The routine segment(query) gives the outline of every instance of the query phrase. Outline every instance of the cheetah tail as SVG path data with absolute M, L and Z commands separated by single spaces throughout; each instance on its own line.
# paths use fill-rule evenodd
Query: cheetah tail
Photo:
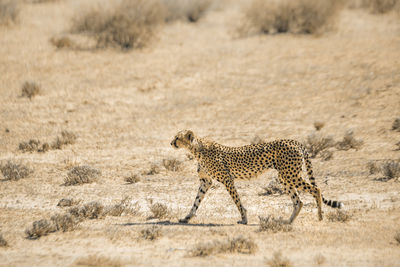
M 344 204 L 341 202 L 334 200 L 335 201 L 331 200 L 328 200 L 323 197 L 322 198 L 322 199 L 324 203 L 325 204 L 333 208 L 337 208 L 340 209 L 344 207 Z

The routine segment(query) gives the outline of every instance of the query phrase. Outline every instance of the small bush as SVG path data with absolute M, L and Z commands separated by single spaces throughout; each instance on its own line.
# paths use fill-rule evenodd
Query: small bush
M 374 161 L 370 161 L 369 163 L 368 161 L 367 167 L 369 171 L 369 174 L 375 174 L 381 171 L 381 167 L 375 162 Z
M 314 122 L 314 128 L 318 131 L 320 130 L 324 127 L 325 123 L 323 122 L 318 121 Z
M 268 184 L 268 186 L 263 188 L 264 190 L 264 192 L 257 194 L 260 196 L 264 196 L 276 194 L 281 195 L 284 193 L 281 186 L 277 180 L 275 179 Z
M 396 233 L 394 237 L 394 238 L 397 242 L 399 245 L 400 243 L 400 231 Z
M 80 203 L 80 200 L 68 199 L 62 199 L 58 202 L 57 206 L 60 207 L 70 207 L 76 205 Z
M 305 144 L 305 146 L 309 153 L 311 158 L 315 158 L 319 153 L 329 148 L 334 146 L 334 142 L 332 137 L 324 137 L 320 135 L 312 134 L 307 137 Z
M 325 263 L 326 261 L 326 257 L 319 253 L 320 254 L 318 254 L 314 257 L 314 261 L 317 265 L 321 265 Z
M 8 246 L 8 242 L 4 239 L 3 235 L 0 233 L 0 247 L 4 247 Z
M 292 267 L 293 265 L 290 260 L 282 256 L 281 252 L 276 252 L 271 259 L 267 260 L 267 262 L 268 266 L 273 267 Z
M 0 0 L 0 25 L 8 25 L 16 23 L 18 18 L 19 13 L 19 9 L 17 3 L 17 1 L 9 0 Z
M 69 37 L 65 36 L 60 36 L 62 37 L 53 37 L 50 39 L 50 43 L 54 45 L 56 48 L 61 49 L 69 48 L 73 48 L 75 47 L 75 43 Z
M 161 2 L 166 9 L 166 13 L 165 22 L 171 22 L 177 20 L 186 20 L 190 22 L 197 22 L 200 18 L 204 16 L 210 7 L 211 1 L 209 0 L 161 0 Z
M 149 227 L 140 231 L 140 236 L 144 239 L 153 241 L 154 240 L 162 236 L 161 228 L 158 226 L 151 226 L 153 227 Z
M 22 97 L 27 97 L 30 99 L 31 99 L 35 96 L 38 95 L 41 89 L 40 90 L 40 85 L 35 82 L 31 81 L 27 81 L 22 85 L 21 96 Z
M 393 121 L 392 130 L 397 131 L 399 131 L 400 133 L 400 118 L 396 118 L 394 122 Z
M 122 0 L 118 5 L 110 9 L 94 9 L 78 18 L 73 22 L 72 33 L 83 33 L 95 37 L 97 44 L 97 48 L 116 47 L 123 49 L 141 48 L 146 45 L 154 33 L 157 27 L 165 18 L 164 10 L 159 2 L 154 0 Z
M 400 1 L 396 0 L 367 0 L 367 4 L 369 8 L 371 13 L 381 14 L 389 12 L 395 9 L 396 5 L 400 5 Z
M 350 220 L 351 219 L 351 215 L 348 213 L 344 211 L 340 210 L 336 210 L 336 211 L 331 212 L 327 214 L 327 219 L 332 222 L 342 222 L 344 223 Z
M 155 203 L 150 206 L 150 210 L 152 214 L 148 219 L 161 219 L 166 217 L 169 215 L 169 211 L 166 205 L 165 205 L 161 203 Z
M 271 34 L 276 33 L 284 33 L 288 32 L 298 34 L 311 34 L 316 33 L 321 30 L 322 27 L 330 24 L 337 15 L 340 5 L 340 1 L 330 0 L 303 0 L 295 1 L 285 0 L 281 1 L 267 0 L 253 0 L 251 5 L 245 12 L 245 21 L 239 30 L 242 33 L 251 32 Z
M 77 218 L 81 220 L 86 219 L 98 219 L 103 217 L 104 215 L 104 207 L 101 203 L 97 202 L 94 201 L 86 204 L 80 207 L 74 207 L 69 209 L 69 213 Z
M 196 257 L 205 257 L 213 254 L 224 253 L 232 253 L 253 254 L 257 249 L 257 245 L 251 239 L 240 236 L 238 237 L 222 241 L 215 241 L 204 243 L 199 243 L 190 251 L 190 255 Z
M 275 219 L 270 216 L 266 217 L 263 217 L 259 216 L 260 225 L 259 227 L 259 231 L 269 231 L 274 233 L 279 232 L 288 232 L 293 230 L 292 226 L 293 225 L 282 222 L 282 220 Z
M 102 267 L 121 267 L 125 265 L 119 260 L 117 259 L 111 259 L 104 256 L 91 255 L 91 256 L 86 257 L 77 259 L 74 263 L 74 266 L 83 266 Z
M 21 150 L 23 152 L 47 152 L 50 148 L 49 144 L 47 143 L 40 144 L 42 143 L 39 140 L 31 139 L 27 142 L 21 142 L 19 145 L 19 150 Z
M 112 216 L 120 216 L 128 214 L 136 215 L 139 211 L 140 208 L 138 203 L 136 202 L 132 204 L 132 199 L 128 197 L 125 197 L 125 198 L 121 200 L 121 202 L 112 206 L 106 208 L 105 212 L 103 212 L 107 215 Z
M 160 167 L 156 164 L 152 164 L 150 167 L 150 169 L 142 173 L 145 175 L 152 175 L 159 174 L 160 172 Z
M 352 131 L 348 131 L 344 136 L 342 141 L 337 142 L 335 146 L 338 150 L 345 150 L 354 149 L 358 150 L 363 144 L 363 141 L 361 140 L 357 140 L 353 137 L 353 133 Z
M 67 131 L 62 131 L 61 134 L 61 136 L 57 137 L 55 141 L 51 144 L 52 149 L 62 149 L 63 146 L 66 145 L 74 144 L 77 138 L 75 134 L 71 132 Z
M 64 180 L 64 185 L 68 186 L 73 185 L 78 185 L 86 183 L 91 183 L 95 181 L 101 174 L 102 173 L 98 170 L 88 166 L 77 166 L 73 168 L 68 172 L 67 176 Z
M 139 175 L 135 174 L 136 175 L 131 175 L 127 177 L 125 177 L 125 181 L 130 184 L 132 184 L 136 183 L 140 181 L 140 179 Z
M 9 160 L 6 164 L 2 165 L 0 165 L 0 169 L 6 181 L 7 180 L 17 180 L 28 177 L 33 171 L 26 166 L 22 164 L 14 163 L 10 161 Z
M 390 180 L 394 178 L 400 177 L 400 162 L 396 161 L 387 161 L 389 162 L 385 162 L 382 166 L 382 169 L 384 176 L 387 180 Z
M 71 231 L 75 230 L 79 222 L 79 220 L 75 217 L 70 214 L 58 214 L 51 217 L 51 220 L 55 227 L 56 231 L 62 231 L 64 232 Z
M 174 158 L 170 159 L 163 159 L 162 163 L 163 163 L 164 168 L 170 171 L 179 171 L 181 168 L 182 162 L 176 159 L 172 159 Z
M 25 232 L 27 236 L 28 239 L 37 239 L 41 237 L 42 236 L 48 235 L 48 234 L 56 231 L 57 230 L 55 225 L 51 222 L 45 219 L 43 219 L 33 222 L 32 227 L 28 228 Z

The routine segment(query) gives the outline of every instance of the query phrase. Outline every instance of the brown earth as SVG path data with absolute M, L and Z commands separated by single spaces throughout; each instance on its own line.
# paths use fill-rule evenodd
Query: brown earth
M 400 116 L 400 20 L 395 14 L 375 15 L 356 9 L 342 11 L 336 29 L 318 36 L 278 35 L 263 35 L 235 38 L 234 30 L 238 23 L 241 7 L 232 4 L 212 10 L 196 24 L 176 22 L 162 28 L 148 48 L 133 51 L 56 49 L 48 40 L 67 30 L 71 18 L 79 9 L 79 0 L 39 4 L 22 4 L 19 25 L 0 28 L 0 162 L 11 160 L 25 164 L 34 169 L 34 174 L 19 181 L 0 181 L 0 231 L 10 246 L 0 248 L 0 266 L 72 265 L 81 260 L 82 264 L 106 265 L 243 266 L 265 265 L 278 250 L 296 266 L 324 265 L 329 266 L 400 266 L 400 244 L 393 238 L 400 230 L 400 183 L 397 178 L 386 182 L 377 181 L 381 174 L 370 175 L 367 166 L 368 161 L 399 159 L 400 152 L 395 150 L 395 144 L 400 141 L 400 133 L 391 130 L 393 121 Z M 325 161 L 317 157 L 313 162 L 317 182 L 326 197 L 343 201 L 347 212 L 353 217 L 347 222 L 318 221 L 314 201 L 309 195 L 301 194 L 305 206 L 289 232 L 258 232 L 259 216 L 289 217 L 292 204 L 288 196 L 258 196 L 277 173 L 273 170 L 253 181 L 240 181 L 236 183 L 243 202 L 248 211 L 249 225 L 236 225 L 239 213 L 222 185 L 210 190 L 191 224 L 181 225 L 176 222 L 189 211 L 197 191 L 196 163 L 188 158 L 185 151 L 174 151 L 169 144 L 177 130 L 191 129 L 200 136 L 209 136 L 220 143 L 233 146 L 247 144 L 256 136 L 270 140 L 281 138 L 294 138 L 302 141 L 315 130 L 313 125 L 317 120 L 326 123 L 320 133 L 340 141 L 347 130 L 353 130 L 355 138 L 365 141 L 361 149 L 344 151 L 333 149 L 333 159 Z M 36 240 L 26 239 L 24 231 L 35 221 L 64 211 L 57 204 L 60 199 L 69 197 L 87 202 L 98 201 L 106 205 L 118 202 L 127 195 L 140 204 L 140 214 L 83 221 L 75 231 L 53 233 Z M 190 256 L 191 249 L 201 242 L 233 238 L 241 235 L 250 238 L 259 246 L 255 254 L 221 253 L 202 258 Z M 18 150 L 19 143 L 33 138 L 49 143 L 65 129 L 77 135 L 77 143 L 43 153 L 23 153 Z M 89 165 L 102 171 L 98 182 L 75 186 L 62 186 L 69 168 L 76 165 Z M 150 216 L 149 205 L 158 201 L 170 207 L 169 218 L 146 220 Z M 35 81 L 41 85 L 41 93 L 31 99 L 20 97 L 24 81 Z M 127 176 L 149 170 L 155 163 L 161 170 L 158 174 L 142 176 L 139 182 L 129 185 L 124 180 Z M 161 226 L 161 237 L 153 241 L 142 239 L 139 232 L 155 224 Z M 165 170 L 162 163 L 166 158 L 175 158 L 183 162 L 183 168 L 177 172 Z M 325 215 L 333 210 L 324 205 Z

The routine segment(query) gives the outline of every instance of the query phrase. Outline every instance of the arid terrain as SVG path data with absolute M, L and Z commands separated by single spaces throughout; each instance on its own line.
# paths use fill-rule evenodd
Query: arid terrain
M 7 163 L 23 164 L 31 171 L 27 177 L 16 180 L 9 179 L 0 173 L 0 235 L 8 245 L 0 246 L 0 266 L 162 266 L 272 266 L 280 261 L 287 266 L 400 266 L 400 171 L 388 178 L 385 162 L 397 163 L 400 158 L 400 126 L 393 123 L 400 117 L 400 16 L 394 12 L 374 14 L 365 9 L 344 7 L 337 16 L 335 27 L 318 34 L 237 34 L 246 1 L 227 0 L 209 9 L 195 24 L 179 19 L 160 27 L 146 46 L 138 49 L 123 50 L 112 48 L 92 49 L 86 37 L 76 34 L 69 38 L 90 48 L 57 48 L 50 42 L 52 38 L 70 34 L 71 20 L 91 3 L 75 0 L 61 0 L 41 3 L 21 2 L 18 22 L 0 26 L 0 164 L 4 170 Z M 251 181 L 235 181 L 241 199 L 248 212 L 249 225 L 238 225 L 239 212 L 224 187 L 216 182 L 207 194 L 195 217 L 186 225 L 177 222 L 190 211 L 198 189 L 197 164 L 184 150 L 175 150 L 169 145 L 174 135 L 181 129 L 191 129 L 200 137 L 206 136 L 222 144 L 238 146 L 261 140 L 270 141 L 285 137 L 308 143 L 312 138 L 325 137 L 335 143 L 312 159 L 317 184 L 327 199 L 338 199 L 344 203 L 344 218 L 324 204 L 324 221 L 318 221 L 315 200 L 308 194 L 300 194 L 305 205 L 291 228 L 260 231 L 260 217 L 290 217 L 293 204 L 287 194 L 265 194 L 265 188 L 278 176 L 274 169 Z M 72 199 L 79 202 L 76 207 L 95 201 L 106 207 L 119 203 L 126 198 L 130 210 L 116 216 L 106 215 L 91 219 L 81 219 L 74 229 L 53 231 L 38 238 L 28 238 L 33 222 L 60 214 L 68 214 L 70 207 L 56 206 L 61 199 Z M 94 182 L 67 186 L 65 180 L 75 166 L 89 166 L 101 172 Z M 230 242 L 241 237 L 252 245 L 249 249 L 213 249 L 216 245 Z M 42 151 L 24 151 L 20 144 L 33 139 L 50 145 Z M 21 90 L 26 81 L 35 83 L 39 88 L 37 96 L 25 97 Z M 356 146 L 342 150 L 338 144 L 347 134 L 357 142 Z M 61 142 L 65 131 L 75 136 L 71 142 Z M 154 205 L 167 209 L 156 214 Z M 135 179 L 130 183 L 125 180 L 130 177 Z

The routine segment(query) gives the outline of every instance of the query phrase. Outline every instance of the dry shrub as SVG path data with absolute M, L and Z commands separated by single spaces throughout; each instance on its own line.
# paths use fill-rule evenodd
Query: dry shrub
M 239 33 L 247 33 L 251 32 L 271 34 L 278 33 L 312 34 L 317 33 L 325 26 L 331 24 L 341 6 L 341 1 L 331 0 L 300 0 L 296 1 L 284 0 L 280 1 L 272 0 L 254 0 L 250 6 L 245 12 L 245 24 L 239 28 Z
M 6 181 L 7 180 L 17 180 L 28 177 L 33 171 L 26 166 L 22 164 L 15 163 L 10 161 L 9 160 L 6 164 L 2 165 L 0 165 L 0 169 Z
M 75 217 L 70 214 L 56 214 L 58 215 L 53 215 L 51 218 L 51 220 L 56 230 L 56 231 L 60 231 L 64 232 L 71 231 L 75 230 L 79 222 L 79 220 Z
M 48 235 L 48 234 L 56 231 L 57 230 L 55 225 L 51 222 L 45 219 L 43 219 L 33 222 L 32 227 L 28 228 L 25 232 L 27 236 L 28 239 L 37 239 L 41 237 L 42 236 Z
M 378 162 L 372 161 L 371 161 L 367 163 L 367 167 L 369 171 L 369 174 L 375 174 L 381 171 L 381 167 L 376 163 Z
M 94 201 L 79 207 L 74 207 L 69 209 L 69 213 L 77 218 L 81 220 L 86 219 L 98 219 L 103 217 L 104 215 L 104 207 L 101 203 Z
M 159 2 L 155 0 L 121 0 L 114 8 L 93 9 L 74 20 L 71 31 L 74 33 L 83 33 L 95 38 L 97 43 L 97 48 L 116 47 L 123 49 L 141 48 L 146 45 L 154 33 L 158 25 L 165 20 L 164 10 Z
M 64 180 L 64 185 L 67 186 L 74 185 L 78 185 L 86 183 L 91 183 L 95 181 L 101 174 L 101 172 L 100 171 L 89 166 L 78 166 L 74 167 L 68 172 L 67 176 Z
M 215 241 L 204 243 L 199 243 L 190 251 L 190 255 L 196 257 L 203 257 L 208 256 L 213 254 L 224 253 L 234 253 L 249 254 L 253 254 L 257 250 L 257 246 L 255 242 L 249 238 L 244 237 L 240 236 L 235 238 L 229 238 L 228 240 L 220 241 Z
M 61 132 L 61 136 L 58 136 L 55 141 L 51 144 L 51 148 L 54 149 L 62 149 L 63 146 L 67 145 L 74 144 L 77 138 L 75 134 L 71 132 L 65 130 Z
M 59 37 L 53 37 L 50 39 L 50 43 L 54 45 L 56 48 L 61 49 L 69 48 L 73 48 L 75 47 L 75 43 L 67 36 L 63 36 Z
M 152 175 L 159 174 L 160 172 L 160 168 L 157 164 L 153 164 L 151 165 L 149 170 L 143 172 L 144 175 Z
M 314 257 L 314 260 L 315 264 L 320 265 L 324 264 L 326 261 L 326 257 L 324 256 L 320 253 L 318 254 Z
M 111 259 L 104 256 L 100 256 L 93 255 L 78 259 L 74 262 L 74 266 L 82 266 L 101 267 L 121 267 L 125 265 L 119 260 L 117 259 Z
M 394 238 L 397 242 L 399 245 L 400 243 L 400 231 L 396 233 L 394 237 Z
M 114 216 L 120 216 L 129 214 L 136 215 L 139 211 L 140 208 L 138 202 L 136 202 L 132 203 L 132 199 L 128 197 L 123 198 L 120 203 L 107 207 L 104 213 L 105 215 Z
M 314 128 L 318 131 L 320 130 L 324 127 L 325 123 L 323 122 L 318 121 L 314 122 Z
M 0 0 L 0 25 L 10 25 L 16 23 L 18 18 L 19 12 L 19 7 L 18 9 L 17 1 L 9 0 Z
M 315 158 L 319 153 L 329 148 L 334 146 L 334 141 L 332 137 L 324 137 L 320 135 L 314 134 L 308 135 L 305 144 L 305 146 L 310 155 L 311 158 Z
M 76 205 L 80 203 L 80 200 L 68 199 L 62 199 L 58 202 L 57 206 L 60 207 L 70 207 Z
M 41 89 L 40 85 L 33 81 L 25 81 L 23 85 L 22 86 L 21 93 L 21 97 L 27 97 L 30 99 L 35 96 L 38 95 Z
M 397 147 L 397 148 L 393 150 L 397 151 L 400 151 L 400 142 L 398 142 L 395 144 Z
M 157 226 L 153 226 L 146 228 L 140 231 L 140 236 L 144 239 L 153 241 L 154 240 L 162 236 L 161 227 Z
M 350 220 L 351 219 L 351 215 L 348 213 L 344 211 L 340 210 L 335 210 L 337 211 L 333 211 L 327 214 L 327 219 L 332 222 L 342 222 L 344 223 Z
M 382 165 L 382 169 L 384 176 L 387 180 L 390 180 L 394 178 L 400 177 L 400 162 L 398 161 L 391 160 L 386 162 Z
M 127 183 L 132 184 L 136 183 L 140 181 L 140 178 L 138 174 L 134 174 L 136 175 L 131 175 L 127 177 L 124 178 L 126 179 L 124 179 Z
M 171 22 L 177 20 L 186 20 L 190 22 L 197 22 L 200 18 L 204 16 L 209 9 L 210 8 L 211 0 L 161 0 L 161 2 L 166 9 L 166 13 L 165 22 Z
M 351 131 L 349 131 L 345 133 L 345 134 L 342 141 L 337 142 L 335 146 L 338 150 L 345 150 L 354 149 L 358 150 L 363 144 L 363 141 L 361 140 L 356 140 L 353 136 L 353 132 Z
M 165 205 L 161 203 L 155 203 L 150 206 L 150 210 L 152 214 L 148 219 L 161 219 L 166 217 L 169 216 L 170 213 L 168 207 Z
M 262 138 L 257 135 L 258 136 L 256 136 L 250 141 L 252 145 L 253 144 L 261 144 L 266 142 L 262 139 Z
M 275 252 L 272 258 L 268 260 L 267 261 L 268 266 L 273 267 L 289 267 L 293 266 L 293 265 L 290 260 L 285 257 L 282 256 L 281 252 Z
M 274 179 L 267 185 L 269 186 L 264 187 L 264 192 L 259 193 L 258 195 L 260 196 L 264 196 L 276 194 L 281 195 L 284 193 L 281 186 L 277 180 L 275 179 Z
M 267 231 L 275 233 L 278 232 L 288 232 L 293 230 L 293 228 L 291 224 L 284 223 L 282 220 L 273 218 L 271 216 L 263 217 L 259 216 L 260 225 L 259 227 L 259 231 Z
M 392 130 L 397 131 L 399 131 L 400 133 L 400 118 L 396 118 L 392 125 Z
M 45 143 L 41 144 L 40 140 L 31 139 L 27 142 L 21 142 L 19 145 L 19 150 L 21 150 L 23 152 L 47 152 L 50 148 L 49 144 L 47 143 Z
M 366 3 L 371 13 L 380 14 L 386 13 L 391 11 L 395 9 L 397 7 L 396 6 L 400 5 L 400 1 L 396 0 L 367 0 Z
M 8 246 L 8 242 L 4 239 L 3 235 L 0 233 L 0 247 L 7 247 Z
M 168 159 L 163 159 L 162 163 L 165 168 L 166 169 L 170 171 L 179 171 L 181 168 L 182 162 L 176 159 L 172 158 Z

